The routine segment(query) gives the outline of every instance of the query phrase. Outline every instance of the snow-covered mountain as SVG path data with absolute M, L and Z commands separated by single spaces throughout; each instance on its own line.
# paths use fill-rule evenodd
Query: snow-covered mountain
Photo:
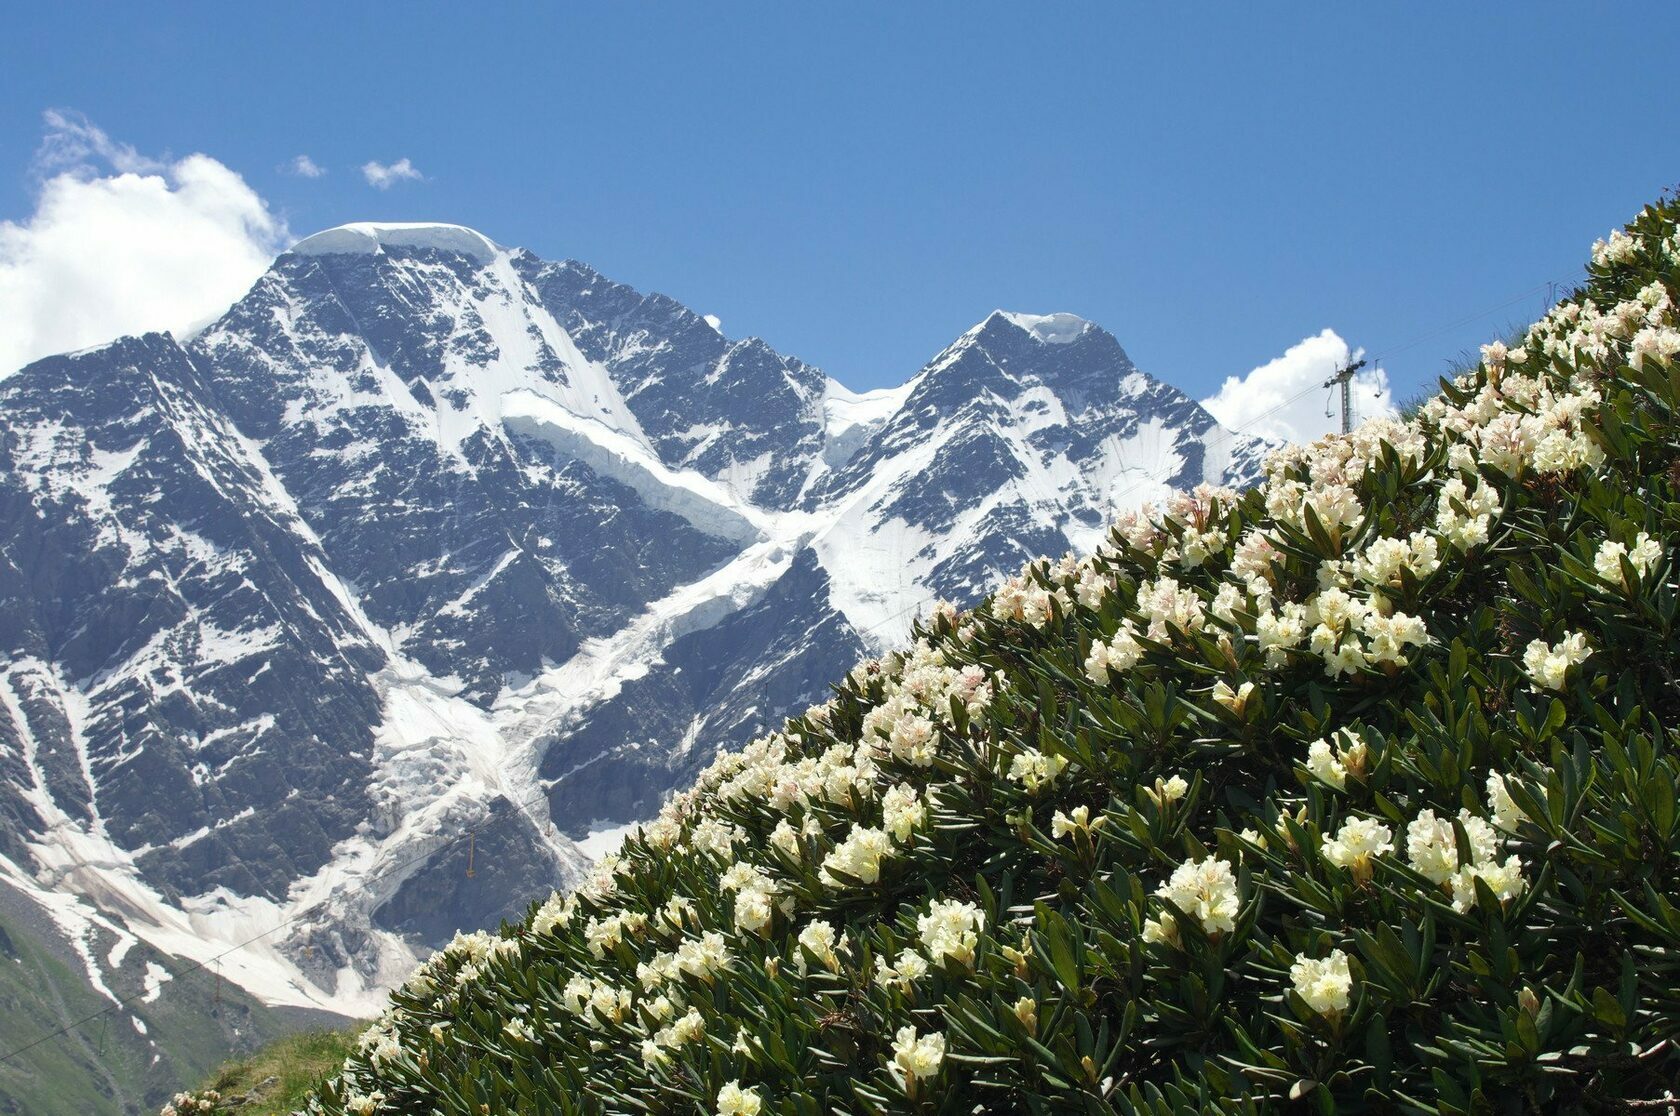
M 897 389 L 859 394 L 756 339 L 732 340 L 673 299 L 639 293 L 575 262 L 549 263 L 455 225 L 349 225 L 302 240 L 217 322 L 186 342 L 156 333 L 41 361 L 0 382 L 0 876 L 47 899 L 99 978 L 94 937 L 132 933 L 163 951 L 199 959 L 272 929 L 221 964 L 223 972 L 271 1001 L 361 1010 L 421 953 L 460 928 L 492 923 L 582 869 L 578 838 L 646 816 L 716 750 L 812 702 L 861 655 L 895 643 L 935 597 L 967 601 L 1032 555 L 1090 549 L 1114 511 L 1196 482 L 1243 484 L 1256 475 L 1261 444 L 1222 429 L 1195 401 L 1135 368 L 1111 334 L 1074 316 L 992 313 Z

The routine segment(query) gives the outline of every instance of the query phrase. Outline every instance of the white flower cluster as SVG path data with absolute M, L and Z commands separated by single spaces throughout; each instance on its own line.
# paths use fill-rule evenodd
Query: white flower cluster
M 1556 644 L 1549 644 L 1543 639 L 1532 640 L 1525 649 L 1523 657 L 1524 669 L 1537 687 L 1555 691 L 1564 689 L 1570 668 L 1585 662 L 1594 652 L 1583 632 L 1572 632 Z
M 1619 348 L 1626 347 L 1629 366 L 1642 371 L 1650 361 L 1664 366 L 1680 349 L 1680 338 L 1676 337 L 1673 302 L 1661 283 L 1651 283 L 1634 297 L 1603 311 L 1591 300 L 1561 304 L 1529 330 L 1525 343 L 1546 356 L 1566 361 L 1581 360 L 1604 369 Z
M 1008 771 L 1008 778 L 1022 785 L 1029 794 L 1036 794 L 1052 785 L 1068 764 L 1068 760 L 1063 756 L 1049 755 L 1029 747 L 1012 757 Z
M 717 1103 L 716 1116 L 758 1116 L 761 1110 L 762 1099 L 756 1088 L 743 1088 L 738 1079 L 727 1083 L 721 1088 L 716 1099 Z
M 1085 672 L 1092 682 L 1099 685 L 1106 685 L 1109 681 L 1109 672 L 1124 673 L 1136 665 L 1142 657 L 1143 649 L 1136 638 L 1136 632 L 1130 620 L 1125 620 L 1109 641 L 1095 640 L 1085 663 Z
M 1357 880 L 1367 880 L 1371 877 L 1373 858 L 1394 852 L 1393 832 L 1388 826 L 1373 819 L 1358 817 L 1351 817 L 1345 820 L 1334 837 L 1324 841 L 1321 848 L 1324 858 L 1331 863 L 1349 870 Z
M 821 872 L 822 883 L 831 887 L 839 887 L 847 884 L 870 885 L 879 881 L 881 859 L 893 856 L 897 851 L 890 835 L 881 829 L 859 826 L 854 826 L 845 838 L 824 859 Z
M 1333 949 L 1325 959 L 1312 959 L 1299 955 L 1291 966 L 1290 974 L 1294 990 L 1311 1010 L 1328 1017 L 1336 1017 L 1347 1011 L 1350 1004 L 1352 977 L 1347 954 L 1339 949 Z
M 1594 557 L 1595 571 L 1601 579 L 1612 584 L 1630 588 L 1624 577 L 1623 559 L 1631 566 L 1637 578 L 1648 574 L 1663 554 L 1662 544 L 1642 530 L 1631 548 L 1620 542 L 1608 540 L 1601 544 Z
M 1368 746 L 1362 737 L 1353 729 L 1342 729 L 1334 735 L 1334 739 L 1320 739 L 1309 745 L 1306 765 L 1309 772 L 1320 781 L 1338 790 L 1345 790 L 1348 776 L 1362 778 L 1368 763 Z
M 972 966 L 979 939 L 979 934 L 984 928 L 985 916 L 975 904 L 951 900 L 933 900 L 927 913 L 918 917 L 917 927 L 920 940 L 929 958 L 935 962 L 953 962 L 962 966 Z
M 1044 627 L 1058 609 L 1063 612 L 1071 611 L 1074 599 L 1063 587 L 1047 588 L 1035 574 L 1044 574 L 1050 565 L 1042 560 L 1008 581 L 995 594 L 991 603 L 991 613 L 996 619 L 1020 622 L 1038 628 Z
M 1177 912 L 1195 918 L 1208 934 L 1217 934 L 1233 930 L 1240 907 L 1240 898 L 1235 875 L 1230 865 L 1224 861 L 1210 857 L 1199 861 L 1189 861 L 1178 866 L 1167 881 L 1158 887 L 1155 894 L 1168 901 Z M 1146 926 L 1145 939 L 1175 941 L 1178 932 L 1169 912 L 1151 930 Z
M 938 1076 L 946 1053 L 945 1037 L 938 1033 L 919 1035 L 914 1026 L 906 1026 L 899 1029 L 895 1036 L 892 1061 L 889 1068 L 909 1092 L 918 1081 Z
M 1498 839 L 1492 825 L 1461 807 L 1457 823 L 1468 838 L 1470 857 L 1462 861 L 1452 820 L 1437 816 L 1432 809 L 1425 809 L 1408 825 L 1406 840 L 1407 858 L 1412 868 L 1427 879 L 1450 888 L 1453 908 L 1465 912 L 1476 905 L 1475 881 L 1481 880 L 1501 902 L 1517 898 L 1526 887 L 1520 858 L 1514 855 L 1497 860 Z
M 833 924 L 825 920 L 816 920 L 805 927 L 797 937 L 798 945 L 817 959 L 829 971 L 838 973 L 841 965 L 840 954 L 849 952 L 850 946 L 844 935 L 837 932 Z M 804 957 L 802 952 L 797 960 L 802 972 L 805 966 Z
M 161 1109 L 160 1116 L 192 1116 L 196 1113 L 214 1113 L 220 1108 L 223 1097 L 218 1090 L 208 1089 L 197 1093 L 180 1092 L 175 1094 L 170 1102 Z
M 1501 510 L 1501 502 L 1498 490 L 1477 480 L 1473 488 L 1457 477 L 1452 477 L 1442 485 L 1437 504 L 1436 529 L 1447 542 L 1459 551 L 1467 551 L 1488 541 L 1491 524 Z

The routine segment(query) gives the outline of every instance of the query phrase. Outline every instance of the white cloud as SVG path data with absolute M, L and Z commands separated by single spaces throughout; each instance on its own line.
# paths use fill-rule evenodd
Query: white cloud
M 1325 382 L 1351 359 L 1360 359 L 1333 330 L 1327 329 L 1290 347 L 1284 354 L 1242 376 L 1227 378 L 1217 393 L 1201 402 L 1223 426 L 1283 441 L 1305 442 L 1340 429 L 1339 391 L 1324 386 Z M 1385 370 L 1376 367 L 1357 374 L 1351 386 L 1355 422 L 1394 413 Z
M 318 164 L 307 154 L 300 154 L 285 165 L 284 169 L 289 173 L 298 177 L 315 179 L 325 176 L 328 172 L 326 168 Z
M 370 161 L 361 166 L 361 172 L 368 183 L 378 189 L 385 190 L 400 181 L 409 180 L 420 180 L 424 177 L 406 156 L 391 164 L 382 164 L 376 161 Z
M 33 214 L 20 221 L 0 220 L 0 366 L 0 377 L 35 359 L 148 330 L 188 331 L 211 321 L 247 289 L 290 238 L 284 223 L 236 172 L 209 156 L 195 153 L 179 159 L 147 157 L 115 141 L 81 115 L 56 111 L 45 114 L 46 133 L 33 165 L 38 187 Z

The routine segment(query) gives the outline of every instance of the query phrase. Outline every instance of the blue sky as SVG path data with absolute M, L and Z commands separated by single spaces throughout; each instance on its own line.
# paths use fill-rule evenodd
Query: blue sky
M 35 5 L 11 11 L 0 53 L 0 217 L 26 228 L 41 204 L 43 111 L 73 110 L 117 143 L 157 160 L 201 151 L 238 174 L 292 236 L 356 219 L 453 220 L 550 258 L 583 258 L 611 276 L 719 316 L 730 335 L 757 334 L 861 389 L 899 381 L 992 308 L 1074 311 L 1111 329 L 1142 367 L 1201 395 L 1325 328 L 1384 357 L 1397 395 L 1408 395 L 1464 349 L 1541 310 L 1543 291 L 1473 322 L 1442 328 L 1575 271 L 1591 242 L 1680 178 L 1673 78 L 1680 23 L 1663 5 L 1460 5 L 790 4 L 784 3 L 505 5 Z M 373 188 L 358 167 L 404 159 L 424 177 Z M 284 169 L 302 154 L 328 172 L 310 179 Z

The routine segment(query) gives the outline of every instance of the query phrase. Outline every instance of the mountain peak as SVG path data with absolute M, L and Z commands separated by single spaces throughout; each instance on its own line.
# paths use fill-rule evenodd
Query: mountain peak
M 1043 315 L 1004 311 L 1000 309 L 994 311 L 982 325 L 1001 319 L 1026 332 L 1039 342 L 1047 344 L 1066 344 L 1075 340 L 1091 327 L 1090 322 L 1074 314 L 1061 312 Z
M 309 236 L 292 246 L 290 252 L 303 255 L 356 254 L 380 254 L 388 247 L 431 249 L 468 256 L 481 263 L 489 263 L 501 251 L 500 247 L 481 233 L 463 226 L 444 223 L 383 223 L 359 222 L 338 226 Z

